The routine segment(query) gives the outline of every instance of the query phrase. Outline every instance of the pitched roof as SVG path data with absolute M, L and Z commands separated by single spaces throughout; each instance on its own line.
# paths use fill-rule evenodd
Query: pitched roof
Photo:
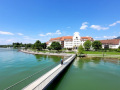
M 85 39 L 92 40 L 94 39 L 91 37 L 81 37 L 81 39 Z
M 62 37 L 52 38 L 48 41 L 60 40 L 60 41 L 64 41 L 66 39 L 71 39 L 72 41 L 73 37 L 74 36 L 64 36 Z M 91 37 L 81 37 L 81 39 L 85 39 L 92 40 L 94 39 Z
M 72 39 L 73 36 L 63 36 L 63 37 L 51 38 L 50 41 L 57 40 L 64 41 L 66 39 Z
M 111 39 L 109 40 L 101 40 L 99 41 L 103 44 L 109 44 L 114 45 L 118 45 L 120 41 L 120 39 Z
M 61 36 L 61 41 L 64 41 L 66 39 L 72 39 L 74 37 L 72 36 L 63 36 L 62 38 Z

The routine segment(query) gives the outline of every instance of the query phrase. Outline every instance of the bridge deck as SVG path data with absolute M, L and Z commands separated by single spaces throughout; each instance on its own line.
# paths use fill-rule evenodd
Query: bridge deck
M 76 57 L 75 53 L 74 55 L 71 55 L 71 57 L 64 61 L 63 65 L 60 64 L 51 70 L 49 71 L 45 74 L 30 84 L 21 90 L 42 90 L 43 89 L 55 78 L 69 65 L 74 59 Z

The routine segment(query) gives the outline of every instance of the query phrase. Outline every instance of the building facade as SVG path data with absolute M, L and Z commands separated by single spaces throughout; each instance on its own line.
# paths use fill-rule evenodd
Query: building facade
M 110 39 L 108 40 L 101 40 L 99 41 L 103 44 L 102 45 L 103 50 L 105 48 L 118 49 L 118 48 L 120 45 L 120 39 Z
M 77 50 L 78 46 L 83 45 L 86 40 L 90 40 L 92 42 L 95 40 L 91 37 L 81 37 L 79 33 L 80 32 L 75 32 L 73 36 L 66 36 L 54 38 L 52 38 L 47 42 L 47 46 L 49 46 L 53 43 L 51 42 L 59 42 L 63 48 L 71 49 L 76 48 Z

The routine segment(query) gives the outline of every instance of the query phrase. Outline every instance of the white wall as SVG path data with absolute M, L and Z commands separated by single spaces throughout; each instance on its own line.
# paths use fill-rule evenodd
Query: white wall
M 74 42 L 70 41 L 65 40 L 64 43 L 64 48 L 73 48 L 73 43 Z
M 79 47 L 77 46 L 81 45 L 81 39 L 80 41 L 81 38 L 79 34 L 79 32 L 75 32 L 73 38 L 73 48 L 74 46 Z

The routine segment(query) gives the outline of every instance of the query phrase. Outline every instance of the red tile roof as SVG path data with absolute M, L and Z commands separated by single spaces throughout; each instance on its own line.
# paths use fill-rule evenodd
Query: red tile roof
M 101 40 L 99 41 L 103 44 L 109 44 L 114 45 L 118 45 L 120 41 L 120 39 L 111 39 L 109 40 Z
M 51 38 L 50 41 L 57 40 L 64 41 L 66 39 L 71 39 L 72 41 L 73 37 L 74 36 L 63 36 L 63 37 Z M 93 40 L 93 38 L 91 37 L 81 37 L 81 39 Z
M 85 39 L 92 40 L 94 39 L 91 37 L 81 37 L 81 39 Z

